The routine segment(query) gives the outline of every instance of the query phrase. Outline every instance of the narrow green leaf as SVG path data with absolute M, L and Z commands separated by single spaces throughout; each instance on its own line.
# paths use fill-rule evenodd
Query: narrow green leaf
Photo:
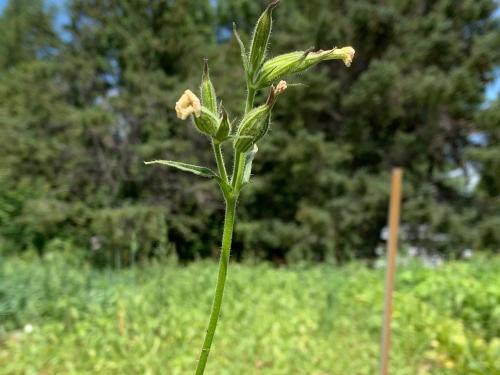
M 196 175 L 208 178 L 214 178 L 219 179 L 219 176 L 209 168 L 194 165 L 180 162 L 165 160 L 154 160 L 150 161 L 144 163 L 148 165 L 153 164 L 160 164 L 169 166 L 184 171 L 192 173 Z
M 249 183 L 251 174 L 253 160 L 255 156 L 258 151 L 258 148 L 256 144 L 254 144 L 252 151 L 248 152 L 245 157 L 246 158 L 245 163 L 245 165 L 243 175 L 243 181 L 242 179 L 243 184 L 245 184 Z
M 236 38 L 239 45 L 243 64 L 245 72 L 248 77 L 249 74 L 249 63 L 248 58 L 245 47 L 238 32 L 237 31 L 236 25 L 237 24 L 233 23 L 233 32 Z

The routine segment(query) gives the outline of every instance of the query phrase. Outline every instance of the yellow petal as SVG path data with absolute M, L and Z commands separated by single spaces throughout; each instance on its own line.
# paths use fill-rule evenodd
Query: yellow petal
M 183 120 L 187 119 L 193 113 L 196 117 L 200 117 L 201 113 L 201 103 L 198 97 L 190 90 L 186 90 L 179 100 L 176 103 L 175 109 L 177 114 L 177 117 Z

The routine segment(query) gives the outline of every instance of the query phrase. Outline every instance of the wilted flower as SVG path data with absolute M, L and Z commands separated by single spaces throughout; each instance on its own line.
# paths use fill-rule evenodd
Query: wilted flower
M 348 67 L 350 66 L 354 57 L 355 53 L 355 49 L 349 46 L 350 47 L 345 47 L 335 51 L 336 53 L 340 55 L 345 65 Z
M 287 88 L 287 82 L 283 80 L 281 80 L 276 87 L 274 91 L 276 92 L 274 93 L 278 95 L 284 92 Z
M 198 97 L 190 90 L 186 90 L 179 100 L 176 103 L 175 109 L 177 114 L 177 117 L 183 120 L 187 119 L 193 113 L 196 117 L 200 117 L 201 113 L 201 103 Z
M 339 49 L 335 47 L 329 50 L 320 50 L 315 52 L 311 52 L 306 55 L 299 67 L 299 69 L 303 70 L 308 68 L 320 62 L 328 60 L 342 60 L 346 66 L 350 66 L 352 62 L 355 52 L 354 48 L 347 46 Z
M 281 55 L 269 60 L 264 63 L 255 82 L 255 88 L 264 88 L 269 86 L 274 82 L 286 75 L 297 73 L 305 70 L 325 60 L 342 60 L 347 67 L 351 65 L 355 51 L 353 47 L 345 47 L 340 49 L 334 48 L 328 50 L 310 51 L 297 51 Z

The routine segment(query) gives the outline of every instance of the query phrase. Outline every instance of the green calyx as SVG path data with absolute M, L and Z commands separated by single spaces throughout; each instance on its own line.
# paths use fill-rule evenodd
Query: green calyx
M 200 91 L 201 91 L 201 97 L 202 105 L 207 108 L 213 113 L 217 113 L 217 99 L 215 89 L 211 81 L 209 73 L 208 61 L 206 58 L 204 61 L 204 66 Z
M 272 12 L 279 4 L 281 0 L 277 0 L 270 3 L 257 22 L 253 35 L 249 55 L 249 63 L 250 75 L 251 77 L 257 72 L 264 61 L 269 42 L 269 40 L 272 28 Z
M 276 87 L 272 86 L 269 95 L 265 104 L 252 110 L 245 115 L 238 129 L 234 144 L 235 150 L 241 153 L 246 153 L 267 133 L 271 120 L 271 113 L 279 95 L 281 95 L 287 88 L 287 84 L 285 81 L 281 81 Z
M 270 124 L 271 118 L 271 112 L 278 96 L 281 92 L 276 91 L 276 90 L 273 86 L 265 104 L 250 111 L 245 115 L 239 126 L 234 143 L 234 147 L 237 152 L 246 153 L 266 134 Z
M 217 133 L 216 133 L 214 138 L 218 143 L 222 143 L 228 139 L 231 132 L 231 124 L 229 120 L 228 115 L 225 109 L 221 108 L 222 115 L 222 119 L 218 127 Z
M 203 106 L 201 112 L 200 117 L 192 116 L 194 123 L 197 129 L 202 133 L 210 137 L 214 137 L 217 133 L 219 125 L 219 121 L 216 115 L 211 111 L 207 108 Z
M 271 110 L 271 106 L 266 104 L 252 110 L 245 115 L 239 127 L 234 144 L 235 150 L 241 153 L 245 153 L 251 149 L 255 143 L 259 141 L 266 133 L 269 127 Z
M 312 50 L 292 52 L 278 56 L 265 62 L 259 72 L 255 80 L 255 87 L 258 89 L 268 87 L 273 83 L 287 75 L 302 72 L 323 61 L 330 60 L 342 60 L 346 66 L 350 66 L 355 50 L 351 47 L 345 47 L 340 49 L 334 48 L 327 50 L 321 50 L 313 52 Z

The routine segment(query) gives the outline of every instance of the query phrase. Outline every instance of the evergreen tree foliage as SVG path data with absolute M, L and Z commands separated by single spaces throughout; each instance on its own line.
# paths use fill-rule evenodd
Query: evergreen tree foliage
M 236 229 L 236 258 L 256 256 L 280 262 L 298 259 L 325 260 L 375 255 L 382 229 L 386 224 L 390 170 L 395 164 L 406 168 L 402 219 L 406 243 L 433 251 L 456 252 L 466 248 L 499 249 L 499 137 L 500 107 L 498 101 L 485 106 L 484 90 L 500 63 L 500 24 L 493 16 L 497 5 L 493 0 L 462 1 L 444 0 L 432 1 L 398 0 L 385 1 L 287 0 L 276 9 L 271 43 L 276 53 L 313 47 L 327 49 L 341 41 L 356 47 L 356 57 L 350 69 L 340 69 L 341 62 L 324 65 L 304 73 L 287 92 L 275 114 L 270 136 L 264 141 L 255 160 L 256 179 L 246 190 Z M 63 41 L 54 30 L 54 12 L 42 1 L 12 1 L 0 18 L 0 147 L 4 155 L 0 160 L 0 237 L 4 248 L 46 250 L 57 237 L 71 241 L 99 264 L 121 264 L 168 254 L 187 260 L 216 254 L 223 210 L 214 186 L 168 169 L 146 169 L 141 162 L 152 159 L 178 159 L 209 166 L 211 150 L 194 129 L 175 119 L 174 102 L 187 87 L 196 91 L 204 57 L 209 58 L 212 78 L 225 107 L 240 117 L 244 108 L 237 108 L 244 83 L 238 46 L 231 34 L 233 19 L 244 39 L 249 40 L 252 26 L 264 3 L 251 0 L 226 1 L 194 0 L 162 1 L 138 0 L 70 0 L 67 5 L 69 20 Z M 479 185 L 470 185 L 470 172 L 479 173 Z M 251 236 L 256 229 L 264 236 Z

